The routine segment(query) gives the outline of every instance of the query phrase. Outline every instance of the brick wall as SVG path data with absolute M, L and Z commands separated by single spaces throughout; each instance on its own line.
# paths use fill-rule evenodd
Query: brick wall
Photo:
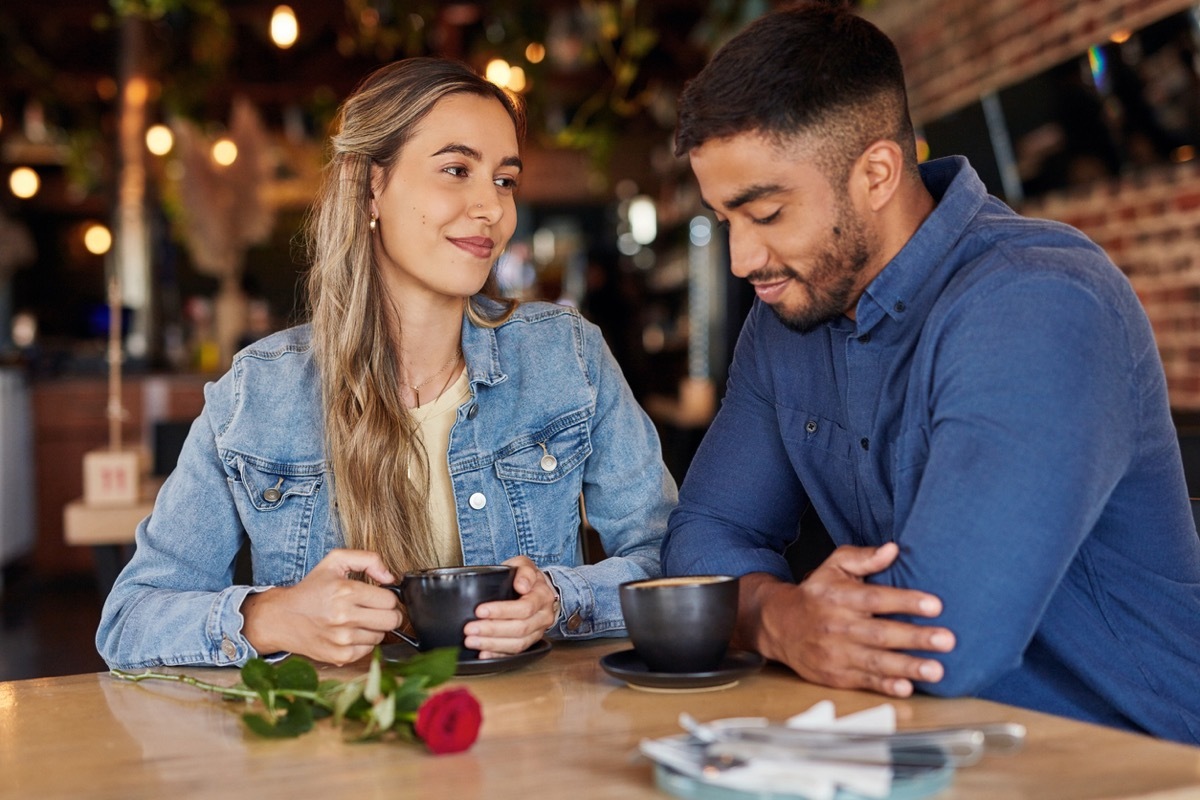
M 914 120 L 919 125 L 976 101 L 981 95 L 1017 83 L 1084 51 L 1120 29 L 1134 30 L 1188 7 L 1191 3 L 1174 0 L 881 0 L 865 15 L 893 37 L 905 65 Z M 1140 170 L 1135 174 L 1041 197 L 1023 204 L 1018 210 L 1029 215 L 1060 220 L 1079 228 L 1102 246 L 1129 278 L 1151 319 L 1168 380 L 1172 406 L 1178 412 L 1200 412 L 1200 164 L 1192 163 Z

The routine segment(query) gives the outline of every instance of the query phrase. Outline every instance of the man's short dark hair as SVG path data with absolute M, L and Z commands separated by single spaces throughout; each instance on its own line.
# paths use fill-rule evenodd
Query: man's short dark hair
M 836 145 L 837 153 L 826 152 L 830 164 L 851 164 L 871 142 L 884 137 L 900 144 L 911 169 L 915 169 L 915 146 L 901 62 L 894 44 L 882 31 L 840 3 L 807 2 L 760 17 L 721 48 L 699 75 L 687 83 L 680 99 L 675 153 L 680 156 L 708 141 L 754 131 L 779 139 L 782 144 L 804 134 L 815 134 Z

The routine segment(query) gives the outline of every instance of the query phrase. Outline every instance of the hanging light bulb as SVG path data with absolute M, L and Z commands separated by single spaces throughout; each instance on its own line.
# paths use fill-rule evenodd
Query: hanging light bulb
M 286 5 L 280 5 L 274 9 L 270 23 L 270 36 L 275 45 L 282 49 L 290 48 L 296 41 L 298 37 L 298 23 L 292 8 Z

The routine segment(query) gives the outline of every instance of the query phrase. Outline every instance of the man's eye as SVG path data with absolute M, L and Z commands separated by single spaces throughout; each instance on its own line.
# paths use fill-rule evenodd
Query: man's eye
M 782 208 L 765 217 L 761 218 L 751 217 L 752 221 L 757 225 L 768 225 L 774 222 L 779 218 Z

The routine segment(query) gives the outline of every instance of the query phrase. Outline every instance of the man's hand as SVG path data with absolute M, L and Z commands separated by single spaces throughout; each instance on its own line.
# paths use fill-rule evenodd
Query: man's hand
M 913 680 L 936 682 L 943 677 L 943 666 L 936 660 L 916 657 L 900 651 L 913 650 L 948 652 L 956 646 L 953 633 L 946 628 L 922 626 L 881 618 L 881 615 L 900 614 L 934 618 L 943 611 L 939 598 L 920 591 L 865 584 L 864 577 L 885 570 L 896 558 L 900 549 L 892 542 L 878 548 L 841 546 L 800 584 L 789 584 L 761 572 L 742 577 L 739 598 L 739 621 L 734 643 L 757 650 L 768 658 L 782 662 L 811 682 L 836 688 L 867 689 L 900 698 L 913 694 Z

